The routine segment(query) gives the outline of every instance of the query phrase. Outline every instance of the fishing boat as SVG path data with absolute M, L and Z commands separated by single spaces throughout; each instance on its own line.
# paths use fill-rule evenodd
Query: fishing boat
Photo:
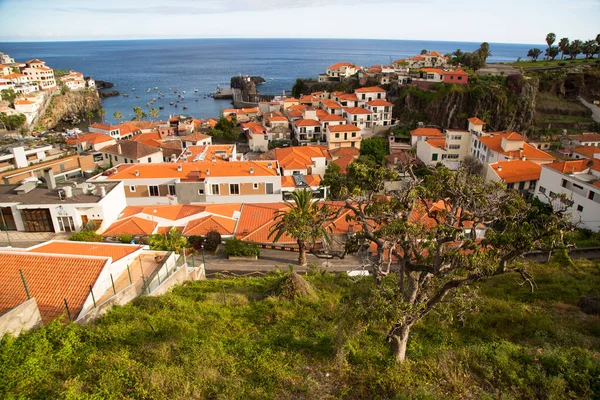
M 136 98 L 140 98 L 140 96 L 136 96 Z
M 150 103 L 146 103 L 146 106 L 149 107 L 150 105 Z
M 156 90 L 158 90 L 158 87 L 153 88 Z
M 129 97 L 129 95 L 127 94 L 123 94 L 123 97 Z
M 174 106 L 174 102 L 170 102 L 171 107 L 173 104 Z
M 184 111 L 185 110 L 188 109 L 188 106 L 183 106 Z
M 135 91 L 135 87 L 130 90 Z
M 199 91 L 196 87 L 194 90 L 194 92 L 198 92 Z
M 175 104 L 175 107 L 177 107 L 177 104 Z
M 173 92 L 176 93 L 177 93 L 177 89 L 173 89 Z
M 159 109 L 162 110 L 164 109 L 164 106 L 159 106 Z
M 181 92 L 184 94 L 187 92 L 184 90 Z

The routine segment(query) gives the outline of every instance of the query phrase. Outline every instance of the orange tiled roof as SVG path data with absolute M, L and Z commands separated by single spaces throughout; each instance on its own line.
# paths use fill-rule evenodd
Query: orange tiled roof
M 83 143 L 85 142 L 94 144 L 106 142 L 110 141 L 114 141 L 115 139 L 105 134 L 97 133 L 87 133 L 81 135 L 76 138 L 72 139 L 74 143 Z
M 243 205 L 235 236 L 242 240 L 260 243 L 272 243 L 274 237 L 268 238 L 271 227 L 275 222 L 274 219 L 277 211 L 287 209 L 286 203 L 266 203 L 264 204 L 245 204 Z M 286 234 L 283 234 L 278 243 L 285 244 L 296 243 L 295 240 Z
M 544 165 L 561 173 L 579 173 L 587 171 L 588 169 L 592 169 L 596 171 L 600 171 L 600 160 L 596 159 L 581 159 L 577 160 L 573 160 L 562 162 L 555 162 Z M 590 167 L 588 163 L 592 162 Z
M 516 158 L 520 158 L 524 156 L 528 159 L 554 160 L 554 158 L 544 151 L 540 150 L 528 143 L 523 142 L 523 150 L 508 151 L 504 151 L 502 147 L 502 138 L 506 137 L 508 140 L 523 141 L 526 139 L 517 133 L 495 133 L 494 135 L 478 137 L 478 139 L 491 150 L 509 157 Z
M 116 173 L 110 172 L 112 169 L 106 171 L 111 175 L 107 175 L 107 180 L 142 179 L 165 178 L 178 178 L 194 180 L 201 180 L 210 176 L 227 176 L 231 177 L 240 176 L 251 176 L 250 172 L 250 168 L 254 168 L 254 176 L 278 176 L 276 168 L 269 168 L 267 162 L 255 161 L 246 161 L 214 163 L 209 160 L 196 162 L 180 163 L 133 164 L 123 164 L 119 165 Z M 181 172 L 177 169 L 181 165 Z M 205 174 L 208 168 L 209 174 Z M 140 174 L 136 176 L 135 171 Z
M 326 69 L 333 69 L 333 70 L 342 68 L 343 67 L 355 67 L 354 64 L 346 62 L 338 62 L 338 63 L 331 65 Z
M 373 100 L 366 103 L 367 104 L 371 106 L 393 106 L 393 103 L 391 103 L 385 100 L 381 99 L 375 99 L 377 100 Z
M 322 158 L 331 159 L 326 146 L 300 146 L 302 147 L 294 146 L 296 147 L 278 148 L 275 149 L 275 158 L 278 162 L 279 166 L 285 169 L 305 169 L 313 166 L 312 158 Z
M 321 182 L 321 177 L 318 175 L 304 175 L 304 177 L 306 181 L 308 186 L 313 187 L 319 186 Z M 296 187 L 296 184 L 293 176 L 282 176 L 281 179 L 281 183 L 282 187 Z
M 582 142 L 600 142 L 600 133 L 583 133 L 585 134 L 577 135 L 570 135 L 567 137 L 571 140 L 576 140 Z
M 345 174 L 347 172 L 347 168 L 351 163 L 355 161 L 357 157 L 356 157 L 352 155 L 340 155 L 340 156 L 332 161 L 330 162 L 337 164 L 340 168 L 340 172 L 341 174 Z
M 181 138 L 183 141 L 187 141 L 192 142 L 201 141 L 212 137 L 198 132 L 194 132 L 194 133 L 188 135 Z
M 468 76 L 468 73 L 461 69 L 457 69 L 452 71 L 447 71 L 443 72 L 443 75 L 455 75 Z
M 56 241 L 51 241 L 29 248 L 27 251 L 31 253 L 47 253 L 67 255 L 95 256 L 102 257 L 110 257 L 114 262 L 135 252 L 142 249 L 143 246 L 136 245 L 114 244 L 90 242 Z
M 358 98 L 355 93 L 345 93 L 337 96 L 339 100 L 344 101 L 358 101 Z
M 435 68 L 421 68 L 420 71 L 423 71 L 429 73 L 436 73 L 443 76 L 444 72 L 442 69 Z
M 339 157 L 345 155 L 349 155 L 357 157 L 360 155 L 360 151 L 355 147 L 339 147 L 341 148 L 336 148 L 329 151 L 332 157 Z
M 233 235 L 236 224 L 236 220 L 216 215 L 211 215 L 193 220 L 188 223 L 182 233 L 187 236 L 196 235 L 205 235 L 210 231 L 216 231 L 223 235 Z
M 284 103 L 293 102 L 298 102 L 299 100 L 295 98 L 291 97 L 292 98 L 288 98 L 284 99 Z
M 62 314 L 66 314 L 64 301 L 67 301 L 72 318 L 76 318 L 81 311 L 90 291 L 90 286 L 95 284 L 102 270 L 108 262 L 108 258 L 74 256 L 70 255 L 40 254 L 24 252 L 0 252 L 0 315 L 14 308 L 28 299 L 22 284 L 19 271 L 21 270 L 25 278 L 30 295 L 35 298 L 42 317 L 42 321 L 46 324 Z
M 480 119 L 476 117 L 472 117 L 468 119 L 468 121 L 475 125 L 485 125 L 486 123 Z
M 347 113 L 352 114 L 372 114 L 372 111 L 366 109 L 362 107 L 348 107 L 344 109 Z
M 436 128 L 418 128 L 409 132 L 413 136 L 418 136 L 437 137 L 444 137 L 444 135 L 440 129 Z
M 588 158 L 594 158 L 595 153 L 596 154 L 600 154 L 600 148 L 596 146 L 581 146 L 574 148 L 570 149 L 571 151 L 582 155 Z
M 445 149 L 446 144 L 446 140 L 445 138 L 443 139 L 430 139 L 425 142 L 432 147 L 437 148 Z
M 539 180 L 542 166 L 540 165 L 528 160 L 507 160 L 505 161 L 500 161 L 489 165 L 499 178 L 501 178 L 504 182 L 509 183 L 519 182 L 535 180 Z
M 361 130 L 361 129 L 356 126 L 352 124 L 343 124 L 339 125 L 332 125 L 328 127 L 329 131 L 332 132 L 357 132 Z
M 327 99 L 322 101 L 322 105 L 328 108 L 333 109 L 341 109 L 342 107 L 340 104 L 335 101 Z
M 286 117 L 284 116 L 280 116 L 276 115 L 269 118 L 270 121 L 273 122 L 286 122 L 288 121 Z
M 380 87 L 375 86 L 373 87 L 365 87 L 359 88 L 354 91 L 357 93 L 367 93 L 380 92 L 385 93 L 386 91 L 386 90 Z
M 318 119 L 322 120 L 320 121 L 323 122 L 343 122 L 347 120 L 342 116 L 338 114 L 326 114 L 328 115 L 324 115 Z
M 320 126 L 320 124 L 317 120 L 311 119 L 301 119 L 294 121 L 294 124 L 299 127 L 305 126 L 303 127 L 312 126 Z
M 149 235 L 153 233 L 158 223 L 150 220 L 133 216 L 125 219 L 121 220 L 115 222 L 103 232 L 103 236 L 117 236 L 122 234 L 139 235 Z

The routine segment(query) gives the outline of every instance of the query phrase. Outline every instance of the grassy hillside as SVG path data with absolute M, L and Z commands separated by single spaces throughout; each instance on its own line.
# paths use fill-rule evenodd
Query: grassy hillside
M 583 314 L 575 305 L 580 295 L 600 294 L 600 264 L 582 260 L 571 267 L 556 264 L 532 267 L 539 289 L 531 295 L 515 276 L 498 277 L 479 289 L 480 299 L 465 313 L 435 313 L 416 328 L 408 350 L 409 361 L 400 366 L 394 363 L 384 342 L 385 327 L 360 327 L 342 311 L 347 298 L 356 288 L 371 285 L 371 280 L 357 281 L 342 275 L 318 274 L 307 277 L 316 289 L 318 300 L 284 300 L 272 296 L 272 289 L 282 277 L 276 275 L 260 278 L 217 280 L 188 283 L 161 297 L 140 299 L 132 304 L 114 309 L 95 324 L 84 327 L 56 323 L 14 339 L 5 337 L 0 345 L 0 398 L 46 398 L 245 399 L 422 398 L 504 398 L 598 398 L 600 394 L 600 317 Z

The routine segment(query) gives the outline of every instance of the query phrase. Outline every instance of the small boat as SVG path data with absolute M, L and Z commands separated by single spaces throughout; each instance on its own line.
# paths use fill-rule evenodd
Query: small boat
M 127 94 L 123 94 L 123 97 L 129 97 L 129 95 Z
M 175 107 L 177 107 L 177 104 L 175 104 Z
M 147 93 L 150 93 L 151 91 L 151 89 L 147 89 Z
M 136 96 L 136 98 L 140 98 L 140 96 Z
M 160 100 L 161 98 L 159 95 L 158 99 Z
M 174 89 L 173 92 L 176 93 L 177 93 L 177 89 Z
M 179 103 L 180 101 L 181 100 L 177 100 L 176 103 Z
M 132 88 L 132 92 L 133 91 L 137 90 L 134 88 L 136 87 Z
M 164 106 L 159 106 L 159 109 L 162 110 L 164 109 Z
M 150 104 L 151 103 L 146 103 L 146 107 L 147 105 L 149 108 Z
M 195 99 L 196 102 L 198 102 L 198 99 Z
M 158 90 L 158 87 L 154 87 L 155 90 Z
M 174 106 L 174 102 L 170 102 L 171 107 L 173 104 Z
M 184 94 L 187 92 L 184 90 L 181 92 Z
M 188 109 L 188 106 L 183 106 L 183 109 L 186 110 Z
M 194 90 L 194 92 L 198 92 L 199 91 L 196 87 Z

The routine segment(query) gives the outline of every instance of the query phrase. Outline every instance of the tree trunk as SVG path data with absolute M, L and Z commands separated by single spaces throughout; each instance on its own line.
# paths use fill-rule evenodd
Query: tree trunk
M 307 264 L 306 247 L 303 242 L 299 241 L 298 240 L 299 252 L 299 265 L 302 266 L 306 266 Z
M 411 327 L 410 325 L 402 325 L 396 329 L 395 329 L 394 333 L 390 335 L 390 343 L 391 349 L 395 358 L 397 362 L 403 362 L 406 358 L 406 350 Z

